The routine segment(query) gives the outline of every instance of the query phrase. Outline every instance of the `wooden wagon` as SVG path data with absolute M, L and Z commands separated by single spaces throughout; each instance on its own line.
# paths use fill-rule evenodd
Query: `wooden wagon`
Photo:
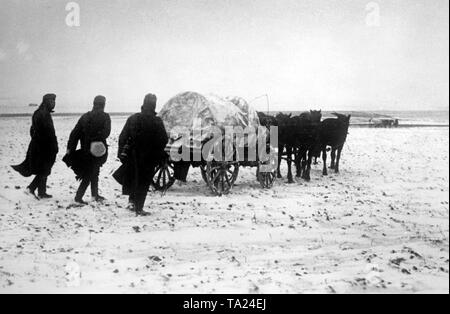
M 159 113 L 168 131 L 170 140 L 166 148 L 167 156 L 156 169 L 153 181 L 154 187 L 158 190 L 167 191 L 175 181 L 175 168 L 179 163 L 193 167 L 199 167 L 204 181 L 213 193 L 219 196 L 230 193 L 237 179 L 241 167 L 256 167 L 256 177 L 263 188 L 271 188 L 275 181 L 278 155 L 277 148 L 270 146 L 270 139 L 268 130 L 260 125 L 256 112 L 242 99 L 237 97 L 224 99 L 214 96 L 205 96 L 191 92 L 186 92 L 178 95 L 171 99 Z M 253 155 L 252 151 L 259 152 L 258 141 L 244 133 L 244 137 L 230 139 L 226 137 L 225 127 L 249 127 L 255 129 L 256 139 L 261 134 L 257 132 L 266 132 L 262 138 L 266 138 L 263 143 L 265 151 L 265 158 L 261 159 L 259 154 Z M 215 135 L 210 132 L 211 127 L 222 132 L 222 136 L 215 140 Z M 181 156 L 184 149 L 184 156 L 189 156 L 189 160 L 180 160 L 173 155 Z M 216 153 L 219 146 L 222 153 L 219 157 Z M 180 136 L 181 128 L 183 133 L 186 137 Z

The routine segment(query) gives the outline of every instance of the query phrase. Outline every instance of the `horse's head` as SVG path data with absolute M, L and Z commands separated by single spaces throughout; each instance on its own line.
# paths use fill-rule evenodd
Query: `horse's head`
M 265 122 L 265 126 L 269 128 L 269 127 L 273 126 L 277 126 L 278 125 L 277 123 L 277 119 L 275 117 L 271 116 L 266 116 Z
M 266 127 L 275 126 L 277 125 L 277 121 L 275 117 L 266 114 L 261 112 L 257 112 L 258 117 L 260 121 L 260 124 Z
M 320 122 L 322 118 L 322 114 L 321 110 L 310 110 L 311 122 Z
M 338 119 L 338 120 L 349 123 L 351 118 L 351 115 L 346 115 L 334 112 L 332 114 L 336 116 Z
M 261 112 L 258 111 L 257 114 L 258 118 L 261 119 L 265 119 L 266 115 L 265 113 Z
M 341 128 L 347 132 L 350 125 L 351 114 L 347 115 L 336 113 L 335 112 L 332 114 L 336 116 L 338 121 L 340 121 Z
M 277 114 L 276 119 L 279 125 L 286 125 L 288 124 L 290 119 L 291 119 L 292 114 L 285 114 L 280 112 L 280 113 Z

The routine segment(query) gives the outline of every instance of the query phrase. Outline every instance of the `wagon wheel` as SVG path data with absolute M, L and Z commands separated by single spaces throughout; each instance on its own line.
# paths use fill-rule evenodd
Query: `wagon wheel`
M 276 171 L 268 172 L 260 172 L 259 169 L 260 166 L 258 166 L 257 175 L 258 180 L 263 188 L 268 189 L 272 188 L 276 178 Z
M 257 168 L 257 179 L 260 183 L 262 187 L 262 188 L 269 189 L 273 187 L 276 178 L 278 159 L 278 154 L 275 150 L 271 148 L 270 151 L 270 156 L 268 161 L 260 163 Z M 264 172 L 261 172 L 260 169 L 263 165 L 266 168 Z
M 213 193 L 219 196 L 229 193 L 233 186 L 237 178 L 239 171 L 239 162 L 223 162 L 207 161 L 206 172 L 207 183 Z
M 214 151 L 214 146 L 211 147 L 207 159 L 205 173 L 207 183 L 213 193 L 219 196 L 229 193 L 238 177 L 239 169 L 239 161 L 238 152 L 234 143 L 226 140 L 222 142 L 222 160 L 215 160 Z M 226 146 L 227 145 L 233 145 L 231 146 Z
M 165 162 L 157 166 L 153 179 L 153 184 L 154 188 L 158 191 L 165 191 L 169 189 L 174 183 L 175 181 L 174 172 L 174 168 L 173 164 L 169 161 L 165 161 Z

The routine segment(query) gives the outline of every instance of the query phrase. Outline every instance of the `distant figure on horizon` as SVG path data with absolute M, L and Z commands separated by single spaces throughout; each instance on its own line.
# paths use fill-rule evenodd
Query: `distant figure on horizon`
M 119 144 L 118 157 L 123 165 L 112 175 L 123 187 L 122 191 L 124 195 L 128 195 L 131 208 L 137 215 L 144 216 L 149 214 L 143 210 L 149 188 L 152 183 L 156 167 L 166 154 L 164 150 L 168 141 L 168 137 L 162 120 L 155 113 L 157 97 L 152 94 L 146 95 L 140 112 L 129 117 L 119 137 Z
M 34 113 L 32 117 L 32 124 L 30 131 L 31 141 L 28 148 L 25 161 L 19 165 L 11 167 L 25 177 L 29 177 L 35 174 L 35 177 L 31 183 L 26 189 L 26 193 L 32 195 L 38 199 L 47 199 L 53 197 L 47 193 L 47 179 L 51 172 L 53 166 L 55 162 L 58 151 L 58 144 L 54 126 L 51 114 L 56 106 L 56 95 L 52 94 L 46 94 L 40 106 Z M 38 191 L 38 195 L 35 194 L 36 188 Z
M 77 177 L 81 182 L 75 197 L 75 202 L 82 205 L 88 204 L 82 199 L 89 185 L 91 186 L 91 194 L 95 201 L 100 202 L 106 199 L 99 194 L 99 190 L 98 186 L 100 169 L 107 159 L 108 155 L 108 150 L 107 139 L 111 132 L 111 120 L 109 114 L 105 113 L 106 99 L 104 96 L 97 96 L 94 100 L 92 110 L 82 115 L 70 135 L 67 146 L 67 151 L 63 160 L 69 167 L 73 169 Z M 76 150 L 80 141 L 81 150 Z

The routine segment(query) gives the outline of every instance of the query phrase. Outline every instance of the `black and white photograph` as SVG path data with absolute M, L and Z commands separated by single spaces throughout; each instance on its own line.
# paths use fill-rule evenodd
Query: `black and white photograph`
M 79 0 L 1 0 L 0 13 L 0 294 L 138 294 L 174 296 L 165 305 L 181 312 L 268 312 L 277 310 L 276 296 L 314 294 L 449 294 L 449 2 L 445 0 Z

